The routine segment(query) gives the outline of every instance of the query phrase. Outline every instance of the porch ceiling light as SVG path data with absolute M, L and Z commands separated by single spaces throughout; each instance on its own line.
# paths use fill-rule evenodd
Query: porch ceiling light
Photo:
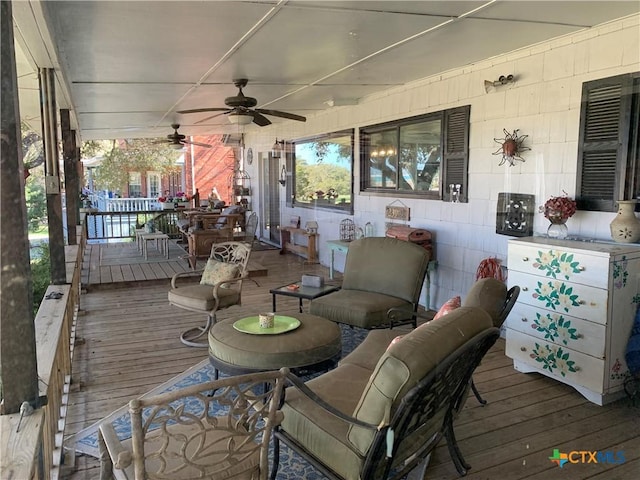
M 238 125 L 247 125 L 253 122 L 253 116 L 245 114 L 233 112 L 228 115 L 228 119 L 231 124 Z

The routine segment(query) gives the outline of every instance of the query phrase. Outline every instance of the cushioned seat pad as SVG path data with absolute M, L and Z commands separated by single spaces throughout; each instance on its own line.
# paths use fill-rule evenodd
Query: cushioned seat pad
M 202 310 L 210 310 L 214 308 L 215 304 L 215 300 L 213 294 L 213 287 L 209 285 L 204 285 L 199 284 L 195 285 L 190 285 L 170 290 L 168 293 L 168 299 L 170 303 L 189 309 Z M 220 302 L 219 309 L 234 305 L 238 302 L 240 292 L 237 290 L 232 289 L 218 288 L 218 295 Z
M 347 290 L 343 289 L 328 295 L 314 299 L 310 305 L 310 313 L 338 322 L 364 328 L 370 328 L 388 323 L 387 311 L 391 308 L 405 308 L 412 311 L 412 304 L 402 299 L 375 292 L 370 292 L 359 290 Z
M 285 333 L 274 335 L 257 335 L 240 332 L 232 327 L 236 319 L 224 320 L 212 326 L 209 332 L 209 355 L 230 365 L 252 369 L 278 369 L 282 367 L 296 368 L 310 366 L 333 358 L 340 355 L 342 347 L 340 327 L 333 322 L 316 316 L 305 314 L 295 314 L 302 324 L 296 329 Z

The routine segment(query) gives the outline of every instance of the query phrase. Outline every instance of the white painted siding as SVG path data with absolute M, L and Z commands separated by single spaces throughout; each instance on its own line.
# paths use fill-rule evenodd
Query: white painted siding
M 258 151 L 268 151 L 275 138 L 292 139 L 349 128 L 355 128 L 467 104 L 471 104 L 471 123 L 468 204 L 454 204 L 431 200 L 401 199 L 411 210 L 411 226 L 430 230 L 435 234 L 438 268 L 432 277 L 431 308 L 437 308 L 453 295 L 465 295 L 474 280 L 476 269 L 481 259 L 496 256 L 506 265 L 507 241 L 510 237 L 494 233 L 498 192 L 535 194 L 537 206 L 553 195 L 575 195 L 581 90 L 583 82 L 640 70 L 640 15 L 632 17 L 487 60 L 363 99 L 356 106 L 335 108 L 325 113 L 309 116 L 306 123 L 289 122 L 246 135 L 246 144 Z M 355 209 L 353 220 L 359 226 L 372 221 L 378 235 L 384 235 L 384 207 L 395 199 L 359 193 L 358 140 L 356 136 L 355 167 Z M 308 220 L 318 220 L 321 263 L 328 266 L 330 255 L 323 242 L 339 237 L 339 223 L 346 215 L 326 211 L 286 208 L 282 189 L 282 214 L 285 219 L 294 214 L 302 216 L 302 225 Z M 567 222 L 570 234 L 608 240 L 613 213 L 579 212 Z M 492 155 L 500 146 L 493 139 L 503 137 L 503 129 L 529 136 L 524 145 L 532 148 L 522 156 L 527 160 L 512 167 L 498 165 L 501 157 Z M 483 82 L 514 73 L 517 82 L 485 93 Z M 546 232 L 547 221 L 541 214 L 535 214 L 534 232 Z M 336 254 L 336 268 L 341 271 L 344 263 L 343 256 Z M 249 172 L 257 179 L 257 171 Z

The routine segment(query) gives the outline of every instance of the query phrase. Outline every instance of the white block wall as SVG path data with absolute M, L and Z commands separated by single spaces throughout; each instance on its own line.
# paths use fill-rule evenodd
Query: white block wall
M 575 197 L 581 91 L 583 82 L 640 70 L 640 15 L 487 60 L 465 68 L 448 72 L 362 99 L 357 106 L 333 108 L 309 118 L 306 123 L 289 122 L 284 126 L 261 129 L 259 134 L 247 135 L 245 144 L 260 152 L 269 150 L 275 138 L 293 139 L 350 128 L 356 128 L 467 104 L 471 104 L 471 118 L 468 204 L 453 204 L 440 201 L 400 198 L 411 210 L 411 227 L 430 229 L 435 235 L 438 267 L 432 278 L 430 308 L 437 308 L 454 295 L 464 296 L 474 281 L 478 263 L 486 257 L 499 257 L 506 266 L 507 236 L 495 234 L 497 199 L 500 192 L 534 194 L 538 207 L 549 197 L 566 193 Z M 359 192 L 359 142 L 356 135 L 354 215 L 351 217 L 359 228 L 372 221 L 378 235 L 384 235 L 384 207 L 395 199 Z M 292 215 L 301 215 L 302 225 L 308 220 L 318 220 L 320 259 L 323 265 L 329 265 L 330 253 L 323 242 L 339 238 L 339 223 L 348 215 L 327 211 L 285 207 L 282 187 L 282 217 L 285 224 Z M 615 213 L 578 212 L 567 223 L 570 234 L 610 241 L 609 224 Z M 524 144 L 532 149 L 523 153 L 526 163 L 498 166 L 502 156 L 491 155 L 501 146 L 493 140 L 504 136 L 503 129 L 528 136 Z M 517 76 L 516 83 L 485 92 L 484 82 L 509 74 Z M 542 214 L 536 213 L 533 227 L 536 233 L 545 233 L 548 223 Z M 343 256 L 336 253 L 336 268 L 341 271 L 344 264 Z M 253 207 L 258 210 L 260 184 L 256 186 Z M 256 161 L 249 171 L 253 178 L 258 178 Z

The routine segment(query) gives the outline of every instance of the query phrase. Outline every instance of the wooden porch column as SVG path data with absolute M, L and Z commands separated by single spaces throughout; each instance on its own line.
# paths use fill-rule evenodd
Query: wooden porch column
M 28 235 L 20 125 L 19 107 L 14 45 L 11 1 L 1 0 L 0 5 L 0 57 L 1 61 L 0 76 L 2 92 L 1 102 L 0 143 L 0 229 L 1 233 L 0 248 L 0 369 L 4 400 L 3 414 L 18 413 L 23 400 L 35 405 L 38 398 L 38 388 L 34 320 L 32 309 L 33 294 L 28 247 Z
M 45 158 L 45 181 L 47 204 L 47 210 L 49 230 L 49 244 L 51 264 L 51 283 L 58 285 L 66 283 L 66 276 L 61 196 L 60 191 L 60 177 L 58 157 L 58 139 L 57 130 L 54 68 L 39 68 L 39 75 L 41 105 L 42 129 Z
M 76 145 L 76 138 L 75 131 L 70 129 L 70 114 L 68 109 L 60 109 L 60 119 L 63 150 L 66 203 L 67 245 L 76 245 L 76 232 L 75 227 L 78 223 L 79 213 L 79 201 L 80 185 L 78 173 L 78 164 L 79 159 L 76 155 L 77 150 Z

